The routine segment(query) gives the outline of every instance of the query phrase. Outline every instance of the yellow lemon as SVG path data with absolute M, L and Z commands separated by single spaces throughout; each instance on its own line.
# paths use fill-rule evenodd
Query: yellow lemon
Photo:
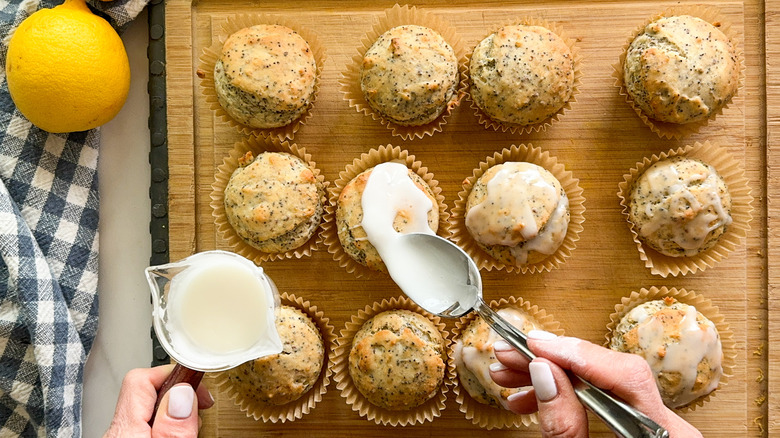
M 35 12 L 21 23 L 10 40 L 6 60 L 6 77 L 11 96 L 18 109 L 35 125 L 49 132 L 60 133 L 87 130 L 101 125 L 112 119 L 119 111 L 126 100 L 130 81 L 129 63 L 124 46 L 119 36 L 107 21 L 93 14 L 86 5 L 85 0 L 66 0 L 64 4 Z

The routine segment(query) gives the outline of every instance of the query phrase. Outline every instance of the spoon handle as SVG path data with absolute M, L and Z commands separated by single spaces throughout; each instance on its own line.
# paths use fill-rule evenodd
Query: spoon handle
M 529 349 L 527 342 L 527 336 L 522 332 L 512 325 L 486 304 L 483 299 L 478 299 L 474 307 L 478 314 L 487 322 L 489 326 L 531 361 L 537 356 Z
M 638 437 L 668 438 L 668 432 L 648 417 L 627 404 L 615 398 L 606 392 L 568 371 L 567 373 L 581 403 L 594 413 L 598 417 L 619 437 L 630 438 Z M 530 360 L 536 357 L 528 347 L 526 335 L 508 322 L 487 305 L 480 298 L 474 307 L 478 314 L 501 336 Z

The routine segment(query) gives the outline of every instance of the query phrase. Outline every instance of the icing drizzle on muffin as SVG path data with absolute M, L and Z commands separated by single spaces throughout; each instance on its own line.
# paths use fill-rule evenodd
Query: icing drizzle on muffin
M 611 343 L 611 349 L 637 354 L 648 360 L 665 403 L 668 407 L 680 407 L 686 405 L 716 389 L 722 375 L 722 348 L 718 332 L 714 324 L 698 312 L 694 306 L 678 302 L 673 298 L 667 297 L 662 300 L 651 301 L 633 308 L 620 322 Z
M 726 230 L 733 220 L 730 215 L 731 199 L 724 181 L 712 166 L 699 160 L 680 156 L 660 161 L 649 168 L 640 176 L 632 188 L 630 195 L 631 202 L 630 219 L 638 230 L 638 235 L 652 248 L 668 256 L 693 256 L 711 247 Z
M 533 251 L 547 255 L 553 254 L 562 243 L 568 229 L 569 217 L 569 202 L 565 192 L 556 178 L 545 169 L 532 163 L 520 162 L 508 162 L 494 166 L 484 173 L 472 190 L 469 201 L 479 199 L 479 202 L 473 203 L 467 211 L 465 221 L 467 229 L 483 249 L 499 246 L 508 247 L 517 266 L 527 264 L 529 253 Z

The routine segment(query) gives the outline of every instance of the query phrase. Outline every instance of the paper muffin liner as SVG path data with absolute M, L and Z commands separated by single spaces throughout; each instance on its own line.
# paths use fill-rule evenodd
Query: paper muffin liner
M 532 424 L 538 424 L 538 417 L 536 413 L 520 415 L 504 409 L 491 406 L 481 403 L 472 398 L 466 389 L 462 387 L 455 368 L 456 376 L 453 380 L 453 390 L 460 410 L 471 423 L 488 430 L 495 429 L 528 427 Z M 564 332 L 559 322 L 544 310 L 521 298 L 511 297 L 490 301 L 489 306 L 495 310 L 507 307 L 514 307 L 524 312 L 536 322 L 540 329 L 562 336 Z M 456 343 L 461 337 L 464 330 L 479 317 L 475 311 L 460 318 L 456 323 L 452 333 L 452 339 L 449 350 L 449 356 L 454 363 L 454 350 Z
M 376 21 L 371 30 L 362 37 L 360 47 L 347 65 L 339 80 L 340 90 L 351 108 L 368 116 L 386 126 L 394 136 L 398 136 L 406 140 L 411 140 L 440 132 L 446 123 L 454 108 L 458 106 L 465 95 L 466 81 L 465 60 L 466 48 L 460 37 L 449 24 L 437 16 L 408 5 L 401 6 L 397 5 L 384 11 L 383 15 Z M 427 27 L 440 34 L 447 43 L 453 48 L 458 64 L 458 75 L 455 95 L 440 116 L 431 122 L 417 126 L 403 126 L 388 120 L 370 107 L 363 96 L 360 84 L 360 72 L 364 54 L 382 34 L 395 27 L 404 25 L 417 25 Z
M 230 379 L 230 370 L 218 373 L 215 377 L 219 390 L 225 392 L 241 411 L 245 412 L 247 416 L 259 421 L 275 423 L 280 422 L 294 421 L 309 413 L 322 399 L 327 390 L 333 371 L 333 351 L 336 339 L 334 328 L 330 323 L 329 318 L 325 317 L 323 312 L 306 300 L 293 294 L 283 293 L 281 297 L 281 304 L 299 309 L 316 325 L 323 340 L 324 353 L 323 364 L 318 379 L 310 390 L 298 399 L 282 405 L 275 405 L 263 403 L 246 397 L 242 390 L 241 385 L 233 383 Z
M 678 140 L 688 135 L 696 133 L 706 126 L 725 110 L 737 96 L 743 87 L 745 78 L 745 67 L 744 54 L 737 33 L 732 28 L 730 23 L 722 17 L 720 11 L 714 7 L 702 5 L 680 5 L 671 7 L 660 13 L 653 16 L 635 30 L 624 45 L 618 63 L 613 64 L 613 71 L 612 75 L 615 80 L 614 84 L 619 90 L 619 94 L 623 96 L 627 102 L 640 118 L 642 122 L 661 138 Z M 634 102 L 627 90 L 623 76 L 623 68 L 629 47 L 635 38 L 642 33 L 647 25 L 663 17 L 679 16 L 680 15 L 690 15 L 701 19 L 713 25 L 722 31 L 731 42 L 737 58 L 737 68 L 739 72 L 737 88 L 734 95 L 725 105 L 706 119 L 696 122 L 684 124 L 680 124 L 658 121 L 647 116 Z
M 323 187 L 323 193 L 320 200 L 325 209 L 327 205 L 327 195 L 328 183 L 304 148 L 274 138 L 267 138 L 249 137 L 244 140 L 235 144 L 229 155 L 224 158 L 222 163 L 217 169 L 210 196 L 211 200 L 212 214 L 215 220 L 215 226 L 218 234 L 224 241 L 228 249 L 253 261 L 257 264 L 267 261 L 310 256 L 312 252 L 316 250 L 321 242 L 321 233 L 324 220 L 325 210 L 321 222 L 308 241 L 298 248 L 289 251 L 277 253 L 263 252 L 244 241 L 236 232 L 227 219 L 224 203 L 224 192 L 233 172 L 239 167 L 238 160 L 250 150 L 256 158 L 261 152 L 281 152 L 293 155 L 303 160 L 313 172 L 316 179 Z
M 200 81 L 201 90 L 206 102 L 210 108 L 220 120 L 235 128 L 242 134 L 273 138 L 280 140 L 287 140 L 292 139 L 294 135 L 306 122 L 310 117 L 319 91 L 322 71 L 326 58 L 326 53 L 324 47 L 315 33 L 300 26 L 292 20 L 285 17 L 266 14 L 242 14 L 230 16 L 226 19 L 211 45 L 203 49 L 199 57 L 196 71 Z M 315 60 L 316 70 L 314 89 L 308 109 L 300 116 L 289 124 L 278 128 L 256 128 L 242 124 L 234 119 L 223 109 L 218 100 L 214 82 L 214 68 L 221 55 L 222 48 L 227 38 L 234 33 L 245 28 L 261 24 L 268 25 L 280 25 L 292 29 L 302 37 L 308 44 Z
M 571 108 L 571 104 L 575 103 L 582 77 L 582 56 L 574 38 L 567 37 L 562 27 L 552 22 L 533 17 L 524 17 L 519 19 L 507 22 L 488 33 L 476 43 L 474 47 L 466 56 L 465 71 L 467 78 L 467 96 L 478 122 L 487 129 L 515 134 L 525 134 L 533 132 L 546 131 L 552 124 L 557 122 Z M 541 26 L 551 31 L 561 38 L 571 51 L 573 61 L 574 77 L 571 94 L 564 105 L 558 111 L 539 123 L 527 125 L 522 125 L 494 120 L 479 107 L 471 96 L 471 81 L 469 68 L 474 49 L 483 40 L 501 28 L 512 25 Z
M 336 211 L 338 207 L 338 199 L 343 189 L 351 180 L 364 171 L 384 162 L 398 162 L 404 164 L 423 179 L 431 189 L 438 204 L 439 220 L 437 235 L 447 238 L 449 234 L 449 216 L 441 188 L 431 172 L 405 150 L 389 144 L 371 150 L 357 158 L 340 173 L 338 178 L 329 189 L 330 202 L 326 206 L 326 211 L 323 222 L 323 240 L 335 261 L 349 273 L 353 273 L 359 277 L 376 278 L 386 274 L 382 272 L 372 270 L 356 261 L 344 251 L 339 238 L 336 221 Z
M 441 318 L 425 311 L 405 296 L 401 296 L 383 300 L 367 306 L 351 317 L 337 339 L 333 361 L 334 380 L 347 404 L 362 417 L 381 425 L 402 426 L 414 425 L 432 421 L 445 409 L 447 394 L 455 375 L 453 362 L 447 352 L 450 346 L 449 334 L 446 330 Z M 373 405 L 360 392 L 354 384 L 349 371 L 349 356 L 354 336 L 364 323 L 378 314 L 390 310 L 408 310 L 422 315 L 432 321 L 439 331 L 444 341 L 443 351 L 446 356 L 446 366 L 443 380 L 436 394 L 426 402 L 416 407 L 406 411 L 393 411 Z
M 623 176 L 624 181 L 619 184 L 618 198 L 641 259 L 652 273 L 663 277 L 683 275 L 704 270 L 718 263 L 739 246 L 749 230 L 752 217 L 752 202 L 751 189 L 743 168 L 739 163 L 725 148 L 714 145 L 707 141 L 703 143 L 696 143 L 646 158 Z M 645 170 L 657 162 L 676 156 L 685 156 L 699 159 L 715 168 L 725 182 L 732 199 L 731 217 L 732 223 L 714 246 L 694 256 L 688 257 L 672 257 L 664 255 L 643 244 L 639 237 L 638 230 L 630 220 L 630 193 L 634 183 Z
M 680 413 L 692 411 L 708 402 L 713 396 L 727 384 L 729 379 L 732 375 L 736 366 L 737 348 L 733 332 L 718 308 L 708 299 L 694 292 L 682 289 L 652 286 L 648 289 L 642 288 L 638 291 L 634 291 L 627 297 L 623 297 L 620 303 L 615 306 L 615 312 L 610 315 L 610 321 L 607 327 L 605 347 L 609 348 L 609 344 L 620 320 L 634 308 L 649 301 L 660 300 L 666 297 L 671 297 L 682 303 L 694 306 L 698 312 L 714 323 L 718 331 L 722 346 L 723 359 L 722 363 L 723 373 L 717 388 L 710 393 L 697 399 L 686 405 L 673 409 Z
M 585 206 L 585 199 L 578 180 L 553 156 L 537 147 L 522 144 L 511 146 L 488 157 L 474 170 L 472 175 L 465 180 L 452 209 L 451 228 L 452 240 L 471 256 L 480 269 L 491 270 L 495 269 L 510 272 L 533 273 L 549 271 L 562 265 L 575 248 L 583 227 Z M 565 238 L 560 246 L 553 254 L 538 262 L 521 266 L 511 265 L 499 262 L 482 249 L 466 228 L 465 221 L 467 200 L 474 184 L 489 168 L 507 162 L 528 162 L 547 169 L 560 182 L 569 200 L 570 220 Z

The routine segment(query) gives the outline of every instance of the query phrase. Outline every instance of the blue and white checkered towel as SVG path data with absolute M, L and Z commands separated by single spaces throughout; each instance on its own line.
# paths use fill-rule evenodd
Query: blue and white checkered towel
M 63 1 L 24 0 L 0 2 L 0 138 L 0 436 L 72 437 L 81 435 L 81 406 L 83 369 L 97 330 L 98 306 L 98 181 L 97 174 L 99 130 L 67 134 L 50 134 L 32 125 L 16 110 L 8 92 L 4 71 L 9 36 L 22 20 L 40 8 L 50 8 Z M 116 0 L 111 2 L 90 4 L 118 29 L 123 29 L 143 8 L 149 0 Z

